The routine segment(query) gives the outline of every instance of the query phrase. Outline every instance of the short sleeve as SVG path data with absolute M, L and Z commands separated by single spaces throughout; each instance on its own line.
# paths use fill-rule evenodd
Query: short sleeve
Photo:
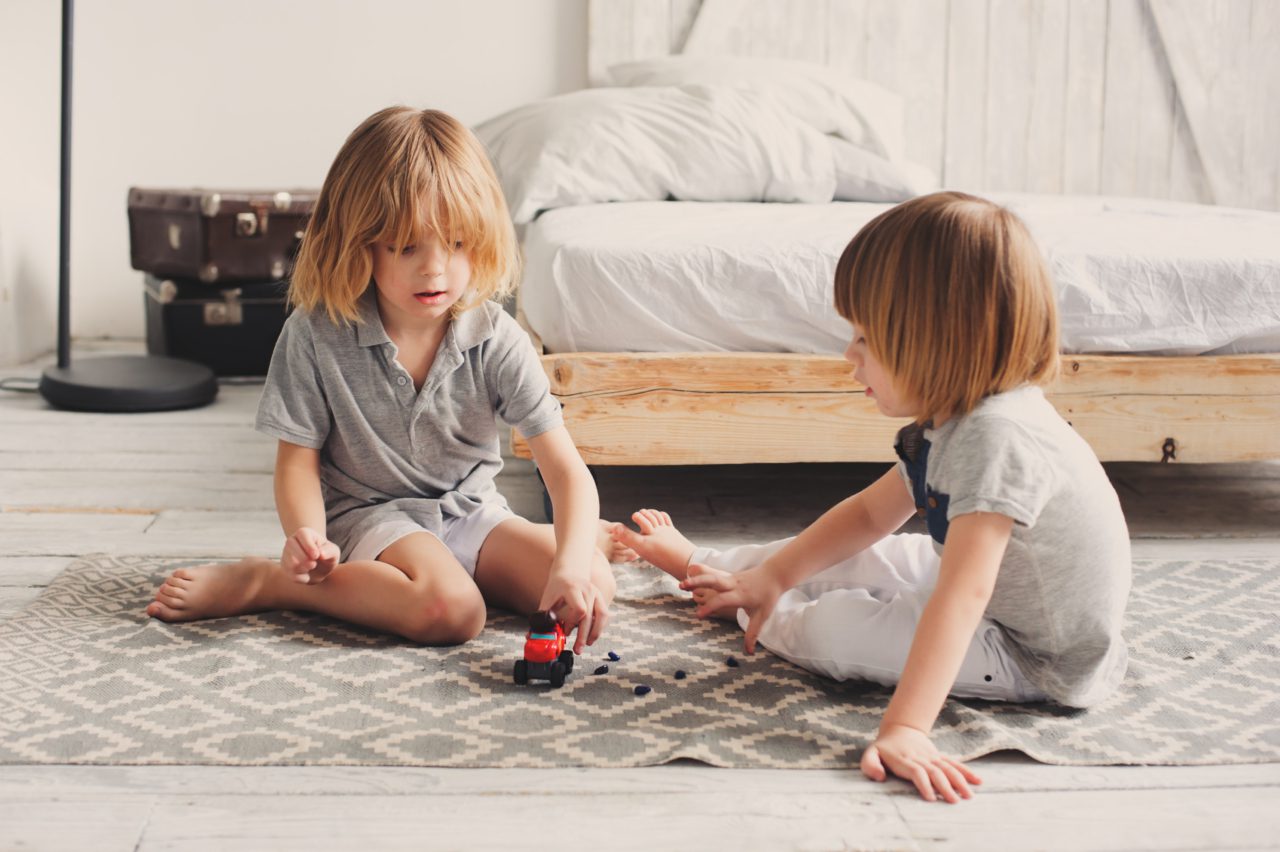
M 561 406 L 550 390 L 550 383 L 535 349 L 527 334 L 505 311 L 497 311 L 494 336 L 484 369 L 486 383 L 494 410 L 503 421 L 516 429 L 527 439 L 563 425 Z
M 975 512 L 986 512 L 1004 515 L 1023 527 L 1033 527 L 1054 489 L 1053 473 L 1040 448 L 1022 426 L 1003 418 L 974 418 L 951 440 L 946 465 L 937 485 L 949 495 L 948 520 Z
M 321 448 L 328 437 L 331 419 L 321 381 L 312 333 L 307 316 L 300 310 L 295 310 L 286 322 L 276 343 L 258 409 L 255 426 L 257 431 L 284 441 L 313 449 Z

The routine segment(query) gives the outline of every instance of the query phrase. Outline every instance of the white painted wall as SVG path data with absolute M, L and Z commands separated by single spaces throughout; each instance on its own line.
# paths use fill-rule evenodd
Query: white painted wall
M 586 0 L 80 0 L 76 8 L 72 245 L 72 337 L 142 337 L 142 274 L 129 266 L 126 194 L 128 186 L 318 187 L 344 136 L 366 115 L 393 102 L 442 109 L 471 124 L 527 101 L 586 85 Z M 57 293 L 58 109 L 60 8 L 56 0 L 1 0 L 0 5 L 0 364 L 24 360 L 54 346 Z

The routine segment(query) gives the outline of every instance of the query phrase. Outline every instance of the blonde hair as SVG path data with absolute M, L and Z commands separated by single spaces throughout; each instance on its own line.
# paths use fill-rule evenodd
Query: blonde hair
M 1028 383 L 1041 384 L 1054 380 L 1059 370 L 1058 329 L 1054 290 L 1044 259 L 1023 222 L 1010 211 L 990 201 L 959 192 L 938 192 L 902 203 L 875 218 L 855 235 L 840 258 L 835 275 L 835 306 L 842 316 L 862 329 L 869 350 L 890 374 L 897 389 L 919 406 L 918 422 L 968 414 L 982 398 Z
M 519 258 L 514 231 L 500 185 L 481 144 L 464 125 L 443 112 L 398 106 L 384 109 L 367 118 L 348 136 L 327 174 L 303 238 L 290 285 L 290 302 L 307 311 L 323 306 L 334 323 L 359 319 L 358 300 L 372 281 L 372 246 L 378 242 L 390 242 L 398 252 L 433 233 L 446 247 L 462 241 L 473 271 L 468 292 L 452 309 L 455 316 L 492 298 L 504 298 L 512 292 L 519 275 Z

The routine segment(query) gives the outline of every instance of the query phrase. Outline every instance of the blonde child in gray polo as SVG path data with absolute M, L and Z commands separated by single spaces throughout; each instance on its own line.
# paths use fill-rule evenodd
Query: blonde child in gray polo
M 370 285 L 359 301 L 360 322 L 334 324 L 324 311 L 295 311 L 286 321 L 272 359 L 256 419 L 256 430 L 278 439 L 320 451 L 320 473 L 329 539 L 340 547 L 344 561 L 355 544 L 376 527 L 425 530 L 441 538 L 445 519 L 466 517 L 488 507 L 507 508 L 493 481 L 502 464 L 496 414 L 528 439 L 563 424 L 560 408 L 526 333 L 496 303 L 486 302 L 452 320 L 420 392 L 396 358 L 397 350 L 379 319 L 375 288 Z

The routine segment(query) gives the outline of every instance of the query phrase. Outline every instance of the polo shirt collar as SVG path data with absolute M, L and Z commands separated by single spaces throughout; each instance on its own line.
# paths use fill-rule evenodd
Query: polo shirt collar
M 461 353 L 478 345 L 493 336 L 496 328 L 485 303 L 463 312 L 451 322 L 446 338 L 446 343 L 451 341 Z M 361 348 L 376 346 L 391 342 L 380 317 L 377 304 L 375 287 L 371 282 L 358 301 L 359 321 L 356 326 L 357 343 Z
M 359 319 L 356 325 L 357 343 L 361 348 L 376 346 L 391 342 L 383 325 L 378 311 L 376 299 L 376 288 L 371 281 L 358 300 L 357 307 L 359 314 Z
M 451 326 L 451 332 L 455 344 L 459 350 L 464 352 L 471 348 L 479 345 L 493 336 L 495 332 L 495 326 L 486 302 L 470 309 L 455 318 Z

